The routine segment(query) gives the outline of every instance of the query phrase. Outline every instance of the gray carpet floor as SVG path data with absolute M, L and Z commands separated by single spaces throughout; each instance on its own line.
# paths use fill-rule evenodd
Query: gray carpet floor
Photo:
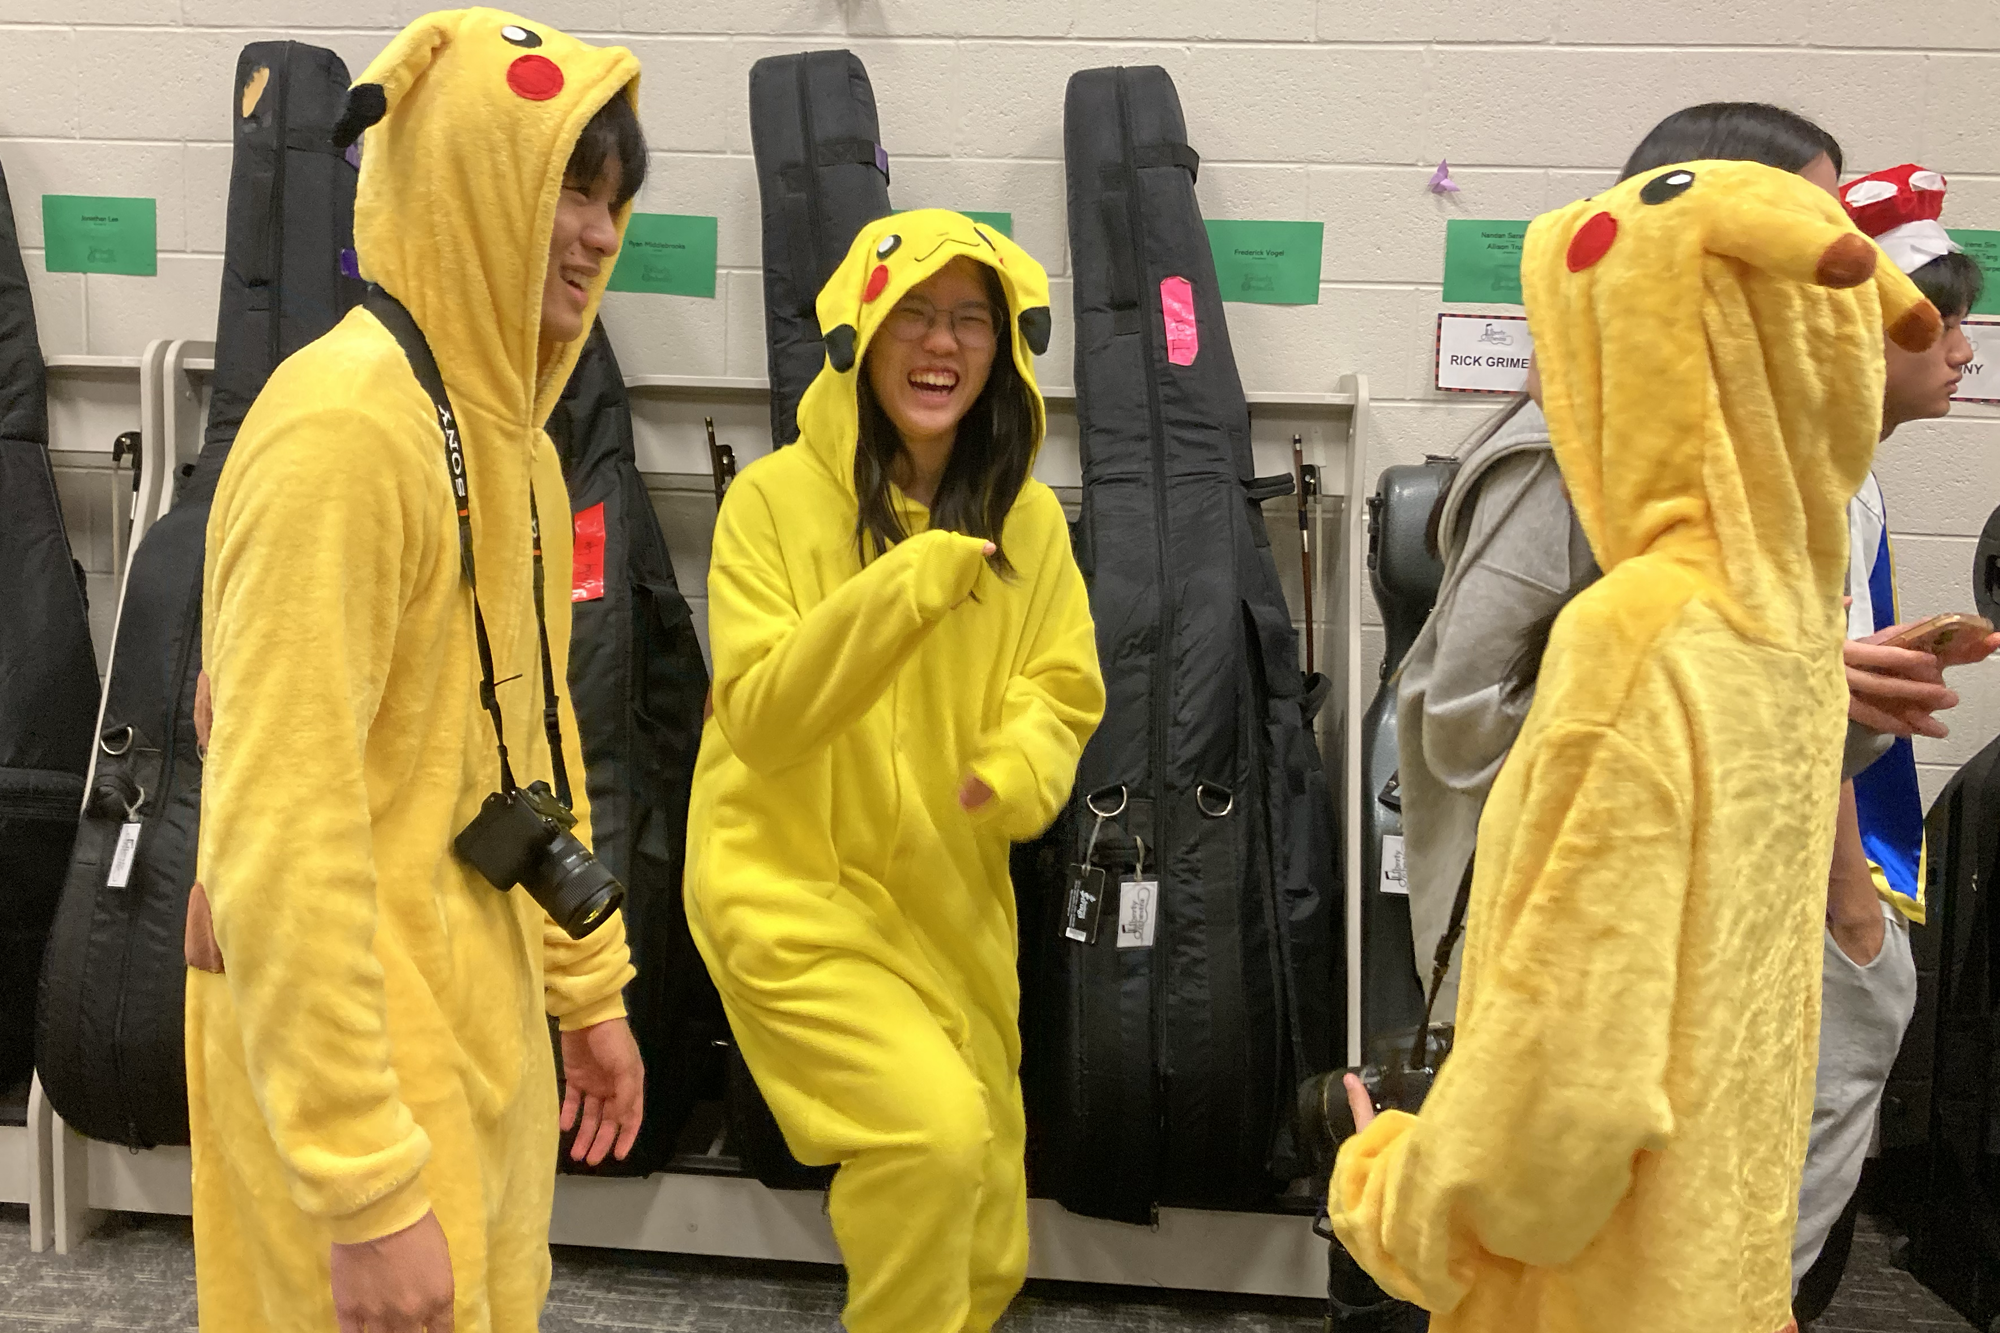
M 565 1247 L 555 1251 L 553 1290 L 541 1325 L 545 1333 L 675 1330 L 693 1333 L 833 1333 L 841 1301 L 842 1281 L 838 1270 L 806 1265 L 765 1264 Z M 28 1252 L 25 1207 L 0 1205 L 0 1330 L 46 1333 L 122 1330 L 193 1330 L 195 1323 L 192 1241 L 186 1218 L 117 1215 L 68 1258 Z M 1036 1283 L 1023 1294 L 1003 1326 L 1007 1333 L 1319 1333 L 1321 1319 L 1312 1302 L 1218 1298 Z M 1812 1333 L 1961 1333 L 1971 1327 L 1891 1262 L 1891 1238 L 1864 1216 L 1840 1295 Z

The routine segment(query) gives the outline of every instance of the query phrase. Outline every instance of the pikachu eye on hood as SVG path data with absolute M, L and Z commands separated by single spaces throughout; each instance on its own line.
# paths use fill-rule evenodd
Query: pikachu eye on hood
M 997 277 L 1007 305 L 1008 346 L 1014 366 L 1033 400 L 1036 448 L 1045 430 L 1045 412 L 1035 373 L 1034 358 L 1047 351 L 1053 327 L 1045 269 L 1009 238 L 954 211 L 927 209 L 889 215 L 865 226 L 817 298 L 816 309 L 826 348 L 826 364 L 801 399 L 799 411 L 800 440 L 822 457 L 832 475 L 851 487 L 858 414 L 858 370 L 884 320 L 906 294 L 959 257 L 969 258 L 988 267 Z
M 335 133 L 337 147 L 363 140 L 355 215 L 356 250 L 362 275 L 402 301 L 424 331 L 461 413 L 478 408 L 512 423 L 541 425 L 581 351 L 582 338 L 544 352 L 539 340 L 541 299 L 557 202 L 571 152 L 584 126 L 613 96 L 637 100 L 638 61 L 624 48 L 591 46 L 543 24 L 497 10 L 475 8 L 427 14 L 399 33 L 356 80 Z M 583 319 L 588 330 L 611 270 L 607 259 L 594 277 Z M 621 239 L 630 204 L 617 218 Z

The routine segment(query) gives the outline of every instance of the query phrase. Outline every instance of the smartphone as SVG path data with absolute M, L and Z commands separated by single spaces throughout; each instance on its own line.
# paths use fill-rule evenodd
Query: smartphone
M 1991 622 L 1978 615 L 1963 613 L 1946 613 L 1929 617 L 1912 625 L 1895 637 L 1885 641 L 1887 646 L 1942 655 L 1963 639 L 1990 635 L 1994 628 Z

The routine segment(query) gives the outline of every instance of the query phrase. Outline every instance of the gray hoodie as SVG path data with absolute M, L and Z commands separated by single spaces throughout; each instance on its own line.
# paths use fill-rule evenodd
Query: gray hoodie
M 1445 501 L 1438 532 L 1444 571 L 1437 603 L 1399 670 L 1397 701 L 1402 819 L 1417 971 L 1427 984 L 1452 901 L 1473 851 L 1481 808 L 1532 702 L 1531 691 L 1509 691 L 1507 682 L 1538 624 L 1599 574 L 1562 486 L 1543 413 L 1524 398 L 1500 413 L 1469 444 Z M 1456 1004 L 1456 965 L 1437 1005 L 1437 1019 L 1448 1017 Z

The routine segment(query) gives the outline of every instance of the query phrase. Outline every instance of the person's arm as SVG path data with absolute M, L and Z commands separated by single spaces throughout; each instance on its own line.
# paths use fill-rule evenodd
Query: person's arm
M 1830 932 L 1843 953 L 1856 964 L 1864 966 L 1875 960 L 1884 942 L 1885 924 L 1871 866 L 1861 839 L 1854 785 L 1848 782 L 1842 784 L 1829 885 L 1827 919 Z
M 960 534 L 932 530 L 899 542 L 801 616 L 778 545 L 780 519 L 758 487 L 739 482 L 724 501 L 715 532 L 709 579 L 709 625 L 714 671 L 713 714 L 736 757 L 754 771 L 770 773 L 812 758 L 867 711 L 887 688 L 902 665 L 947 613 L 970 596 L 983 571 L 990 544 Z
M 1691 865 L 1691 826 L 1678 783 L 1618 733 L 1574 726 L 1541 738 L 1511 846 L 1492 871 L 1507 878 L 1483 895 L 1475 939 L 1481 984 L 1462 1000 L 1457 1044 L 1419 1115 L 1387 1111 L 1342 1146 L 1331 1183 L 1328 1209 L 1340 1241 L 1388 1291 L 1439 1313 L 1454 1308 L 1470 1284 L 1472 1259 L 1482 1253 L 1539 1267 L 1566 1264 L 1594 1238 L 1631 1186 L 1635 1156 L 1664 1146 L 1674 1124 L 1664 1085 L 1683 907 Z
M 431 1146 L 402 1100 L 391 1064 L 383 970 L 374 953 L 378 894 L 365 763 L 368 736 L 392 661 L 407 569 L 441 541 L 442 516 L 451 513 L 441 475 L 432 488 L 408 468 L 406 451 L 368 414 L 329 409 L 282 426 L 233 461 L 209 527 L 205 593 L 205 660 L 214 699 L 213 745 L 205 768 L 201 841 L 207 899 L 241 1033 L 248 1076 L 297 1206 L 326 1225 L 335 1243 L 367 1241 L 409 1228 L 430 1209 L 420 1174 Z
M 1081 750 L 1103 715 L 1105 700 L 1087 591 L 1069 547 L 1068 533 L 1056 501 L 1050 494 L 1045 502 L 1055 513 L 1043 532 L 1043 584 L 1030 611 L 1033 628 L 1025 660 L 1006 685 L 1000 725 L 983 740 L 969 770 L 991 795 L 970 805 L 979 820 L 996 824 L 1011 840 L 1026 840 L 1046 829 L 1070 794 Z
M 1448 600 L 1435 610 L 1433 662 L 1424 683 L 1423 744 L 1425 768 L 1454 789 L 1481 789 L 1490 784 L 1525 718 L 1532 695 L 1511 689 L 1514 667 L 1549 620 L 1574 593 L 1577 576 L 1571 568 L 1570 530 L 1574 520 L 1552 455 L 1539 451 L 1501 460 L 1487 469 L 1472 500 L 1461 570 Z

